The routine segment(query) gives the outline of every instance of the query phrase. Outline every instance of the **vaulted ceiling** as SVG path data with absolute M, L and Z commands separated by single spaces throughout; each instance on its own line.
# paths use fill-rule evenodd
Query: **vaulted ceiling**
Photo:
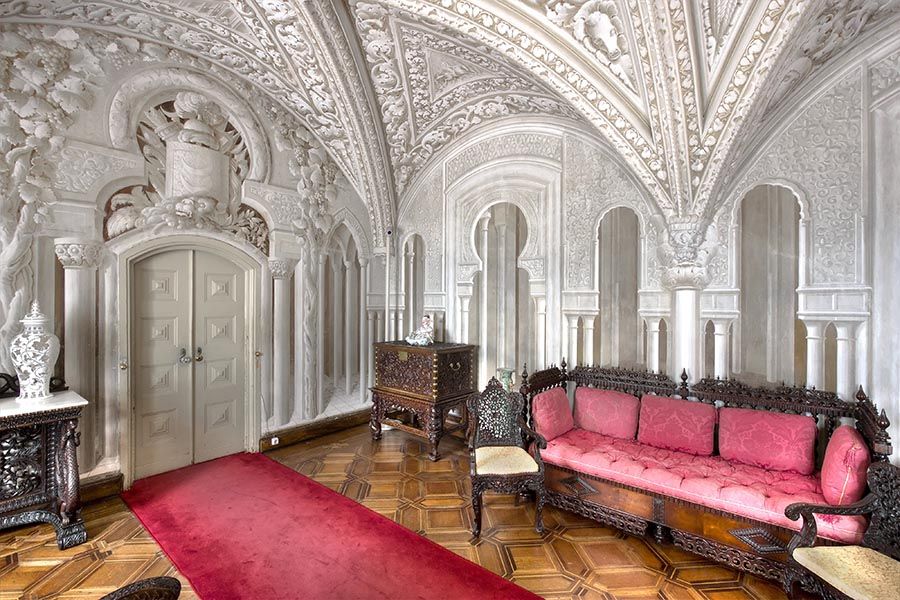
M 257 87 L 304 124 L 320 139 L 369 207 L 377 241 L 393 220 L 398 200 L 432 158 L 468 130 L 511 115 L 535 114 L 589 124 L 616 150 L 644 184 L 658 212 L 667 219 L 707 216 L 748 139 L 775 107 L 866 32 L 898 25 L 898 0 L 229 0 L 17 0 L 0 5 L 3 21 L 48 21 L 107 30 L 187 52 Z

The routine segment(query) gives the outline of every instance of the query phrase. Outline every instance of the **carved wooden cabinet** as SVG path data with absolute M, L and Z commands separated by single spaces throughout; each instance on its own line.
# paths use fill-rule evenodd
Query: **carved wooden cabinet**
M 15 397 L 0 397 L 0 529 L 40 522 L 52 524 L 56 530 L 57 543 L 61 550 L 86 542 L 87 536 L 80 513 L 79 474 L 76 453 L 78 442 L 77 424 L 82 408 L 88 401 L 71 391 L 53 393 L 53 398 L 36 405 L 19 403 Z M 1 392 L 12 389 L 10 376 L 3 376 L 7 384 Z
M 476 372 L 477 366 L 477 346 L 464 344 L 438 343 L 426 346 L 415 346 L 402 341 L 375 343 L 374 348 L 375 385 L 372 389 L 373 403 L 370 425 L 373 439 L 380 439 L 382 423 L 428 439 L 431 447 L 429 457 L 432 461 L 439 460 L 438 445 L 445 431 L 465 429 L 465 404 L 470 395 L 477 392 Z M 455 422 L 445 429 L 448 413 L 454 408 L 458 409 L 459 415 Z

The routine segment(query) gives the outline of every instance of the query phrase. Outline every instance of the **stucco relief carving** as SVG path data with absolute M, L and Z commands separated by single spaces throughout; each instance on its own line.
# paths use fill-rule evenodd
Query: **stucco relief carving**
M 419 185 L 415 197 L 401 216 L 400 224 L 404 232 L 418 233 L 423 239 L 425 246 L 425 293 L 441 293 L 444 288 L 443 274 L 444 270 L 444 214 L 443 177 L 440 169 L 433 169 Z
M 714 221 L 720 248 L 710 259 L 707 268 L 709 279 L 708 287 L 713 288 L 725 288 L 729 287 L 729 250 L 732 240 L 730 235 L 731 215 L 731 211 L 723 209 L 719 211 Z
M 592 287 L 594 244 L 598 234 L 597 227 L 601 215 L 612 206 L 627 206 L 640 215 L 643 224 L 650 218 L 647 202 L 623 169 L 608 155 L 582 139 L 567 135 L 565 139 L 566 157 L 563 182 L 565 243 L 566 290 L 586 290 Z
M 711 71 L 727 41 L 729 35 L 736 24 L 742 7 L 747 4 L 746 0 L 702 0 L 701 5 L 701 14 L 706 44 L 707 63 Z
M 264 205 L 270 216 L 273 228 L 290 229 L 294 220 L 300 216 L 300 202 L 298 194 L 286 189 L 248 181 L 244 185 L 244 199 L 252 198 Z
M 759 156 L 737 185 L 729 203 L 731 207 L 759 182 L 778 178 L 795 182 L 805 191 L 810 209 L 810 230 L 812 234 L 811 271 L 810 285 L 824 285 L 860 283 L 857 278 L 858 263 L 857 216 L 861 208 L 862 98 L 861 74 L 857 69 L 836 85 L 834 89 L 820 97 L 804 109 L 759 152 Z
M 870 67 L 870 84 L 874 101 L 878 101 L 882 96 L 900 86 L 900 52 L 896 52 L 879 61 Z
M 447 162 L 447 185 L 450 185 L 477 166 L 502 158 L 512 156 L 532 156 L 545 158 L 558 162 L 562 162 L 562 142 L 561 137 L 537 133 L 512 133 L 491 138 L 467 148 Z
M 70 142 L 60 151 L 59 160 L 53 182 L 53 186 L 56 190 L 77 193 L 87 193 L 96 184 L 113 173 L 133 170 L 140 166 L 140 162 L 136 159 L 119 153 L 104 152 L 99 148 L 91 147 L 75 142 Z
M 33 282 L 32 261 L 33 238 L 39 227 L 48 218 L 50 206 L 56 199 L 53 189 L 67 128 L 71 125 L 75 113 L 89 107 L 93 100 L 89 87 L 102 77 L 101 59 L 108 50 L 102 46 L 85 43 L 77 32 L 70 28 L 45 26 L 22 26 L 11 29 L 5 24 L 0 27 L 0 113 L 3 134 L 0 138 L 0 371 L 13 372 L 8 348 L 11 340 L 19 329 L 19 322 L 32 299 Z
M 54 248 L 57 258 L 64 268 L 95 268 L 99 266 L 101 260 L 103 249 L 102 243 L 96 241 L 67 239 L 57 239 Z
M 708 224 L 699 217 L 694 215 L 689 216 L 670 218 L 664 226 L 660 219 L 655 219 L 653 225 L 657 230 L 658 241 L 657 248 L 660 264 L 662 268 L 661 284 L 669 289 L 686 288 L 702 289 L 709 284 L 708 266 L 713 257 L 719 252 L 718 233 L 715 225 Z

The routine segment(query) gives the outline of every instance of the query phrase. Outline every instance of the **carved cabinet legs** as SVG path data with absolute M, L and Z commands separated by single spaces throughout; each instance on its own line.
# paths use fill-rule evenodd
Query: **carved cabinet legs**
M 429 413 L 425 422 L 425 429 L 430 445 L 429 459 L 433 462 L 439 460 L 438 446 L 443 433 L 443 410 L 439 407 L 434 406 L 429 409 Z

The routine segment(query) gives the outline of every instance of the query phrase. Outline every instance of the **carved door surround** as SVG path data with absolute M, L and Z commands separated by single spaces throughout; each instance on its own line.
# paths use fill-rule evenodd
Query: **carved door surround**
M 120 468 L 128 488 L 135 478 L 134 453 L 137 435 L 133 410 L 133 378 L 136 374 L 130 362 L 129 352 L 134 338 L 133 300 L 132 295 L 134 265 L 141 260 L 158 253 L 178 249 L 205 251 L 230 260 L 244 273 L 244 311 L 247 347 L 241 358 L 244 362 L 243 450 L 257 451 L 261 431 L 261 406 L 267 399 L 259 401 L 262 379 L 271 377 L 271 371 L 272 317 L 270 308 L 272 300 L 271 276 L 265 266 L 266 258 L 253 247 L 222 232 L 196 231 L 187 233 L 173 232 L 165 236 L 154 236 L 148 231 L 128 233 L 107 244 L 108 248 L 115 257 L 115 263 L 107 274 L 107 280 L 112 280 L 116 293 L 107 295 L 105 310 L 109 321 L 123 323 L 114 336 L 108 331 L 107 339 L 115 339 L 115 350 L 102 358 L 106 364 L 102 372 L 108 373 L 105 389 L 118 390 Z

